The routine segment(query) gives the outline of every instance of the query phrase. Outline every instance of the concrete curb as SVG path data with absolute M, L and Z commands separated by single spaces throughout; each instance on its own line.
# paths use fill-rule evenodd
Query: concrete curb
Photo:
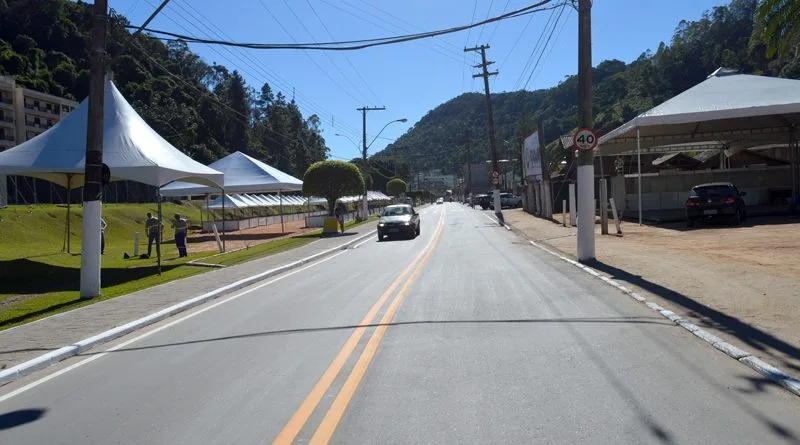
M 114 328 L 19 364 L 0 372 L 0 386 L 10 383 L 39 370 L 101 344 L 115 339 L 150 325 L 197 306 L 220 296 L 251 285 L 255 283 L 286 272 L 335 253 L 369 237 L 374 235 L 376 229 L 340 245 L 293 262 L 240 280 L 206 293 L 173 305 L 154 313 Z
M 730 357 L 746 365 L 768 379 L 782 386 L 794 394 L 800 396 L 800 379 L 789 374 L 769 364 L 747 352 L 725 341 L 674 313 L 652 302 L 647 301 L 644 297 L 626 287 L 617 281 L 602 274 L 598 271 L 586 265 L 571 259 L 540 244 L 529 240 L 530 244 L 558 258 L 579 268 L 614 287 L 657 312 L 666 318 Z

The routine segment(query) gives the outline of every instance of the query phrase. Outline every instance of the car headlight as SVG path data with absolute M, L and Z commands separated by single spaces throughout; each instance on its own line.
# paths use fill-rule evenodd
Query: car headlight
M 384 227 L 385 225 L 384 223 L 380 223 L 379 222 L 378 227 Z
M 411 222 L 409 221 L 408 221 L 403 224 L 407 226 L 411 224 Z

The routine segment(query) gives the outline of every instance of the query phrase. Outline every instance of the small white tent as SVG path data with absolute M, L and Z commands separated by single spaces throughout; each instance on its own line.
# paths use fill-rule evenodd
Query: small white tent
M 224 173 L 224 188 L 227 193 L 266 193 L 284 191 L 298 191 L 302 189 L 302 181 L 245 154 L 237 151 L 208 165 L 213 169 Z M 219 193 L 217 188 L 181 182 L 177 182 L 168 185 L 161 190 L 165 196 L 182 196 L 201 195 Z

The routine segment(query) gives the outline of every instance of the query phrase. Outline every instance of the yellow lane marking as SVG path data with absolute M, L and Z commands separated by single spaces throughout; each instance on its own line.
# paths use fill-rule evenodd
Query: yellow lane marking
M 350 336 L 337 355 L 290 419 L 273 441 L 273 445 L 288 445 L 293 442 L 331 386 L 363 336 L 368 326 L 372 323 L 380 309 L 396 289 L 414 268 L 416 264 L 425 254 L 427 248 L 422 250 L 391 284 L 361 321 L 358 326 Z M 442 214 L 437 225 L 437 231 L 432 239 L 435 243 L 444 219 Z
M 362 353 L 339 393 L 309 442 L 310 445 L 323 445 L 328 443 L 333 435 L 366 372 L 388 327 L 392 321 L 399 307 L 411 286 L 413 284 L 439 243 L 443 227 L 441 224 L 437 229 L 433 246 L 427 252 L 412 274 L 403 286 L 392 302 L 381 320 L 379 325 L 373 333 Z

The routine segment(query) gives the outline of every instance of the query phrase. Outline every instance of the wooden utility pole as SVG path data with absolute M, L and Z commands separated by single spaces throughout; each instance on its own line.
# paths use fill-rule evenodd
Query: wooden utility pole
M 356 109 L 362 112 L 363 127 L 362 150 L 362 158 L 364 171 L 367 173 L 367 151 L 368 147 L 367 144 L 366 121 L 366 115 L 367 111 L 380 111 L 385 110 L 385 107 L 364 107 Z M 364 192 L 362 207 L 363 215 L 364 219 L 369 218 L 368 202 L 367 195 L 367 186 L 366 175 L 365 173 Z
M 578 181 L 578 224 L 577 251 L 580 261 L 592 260 L 595 258 L 595 238 L 594 163 L 594 154 L 592 150 L 586 151 L 580 150 L 577 161 L 578 167 L 577 177 Z M 591 43 L 591 12 L 592 0 L 578 0 L 579 42 L 578 54 L 579 62 L 578 73 L 579 127 L 593 129 L 591 77 L 592 62 Z
M 85 161 L 85 179 L 83 195 L 84 214 L 82 221 L 82 238 L 80 284 L 80 299 L 94 298 L 100 295 L 101 243 L 102 194 L 103 176 L 103 144 L 106 41 L 108 14 L 107 0 L 95 0 L 93 7 L 93 23 L 91 31 L 91 52 L 89 101 L 88 107 L 87 142 Z
M 495 132 L 491 99 L 489 84 L 489 77 L 500 73 L 496 70 L 490 73 L 487 67 L 495 62 L 486 60 L 486 50 L 490 45 L 481 45 L 473 48 L 465 48 L 463 52 L 480 52 L 482 63 L 474 66 L 476 68 L 481 68 L 482 72 L 478 74 L 474 74 L 472 78 L 483 77 L 484 83 L 488 117 L 488 127 L 492 164 L 493 175 L 499 173 L 498 161 Z M 499 183 L 494 184 L 494 211 L 502 225 L 504 222 L 501 210 L 500 190 Z

